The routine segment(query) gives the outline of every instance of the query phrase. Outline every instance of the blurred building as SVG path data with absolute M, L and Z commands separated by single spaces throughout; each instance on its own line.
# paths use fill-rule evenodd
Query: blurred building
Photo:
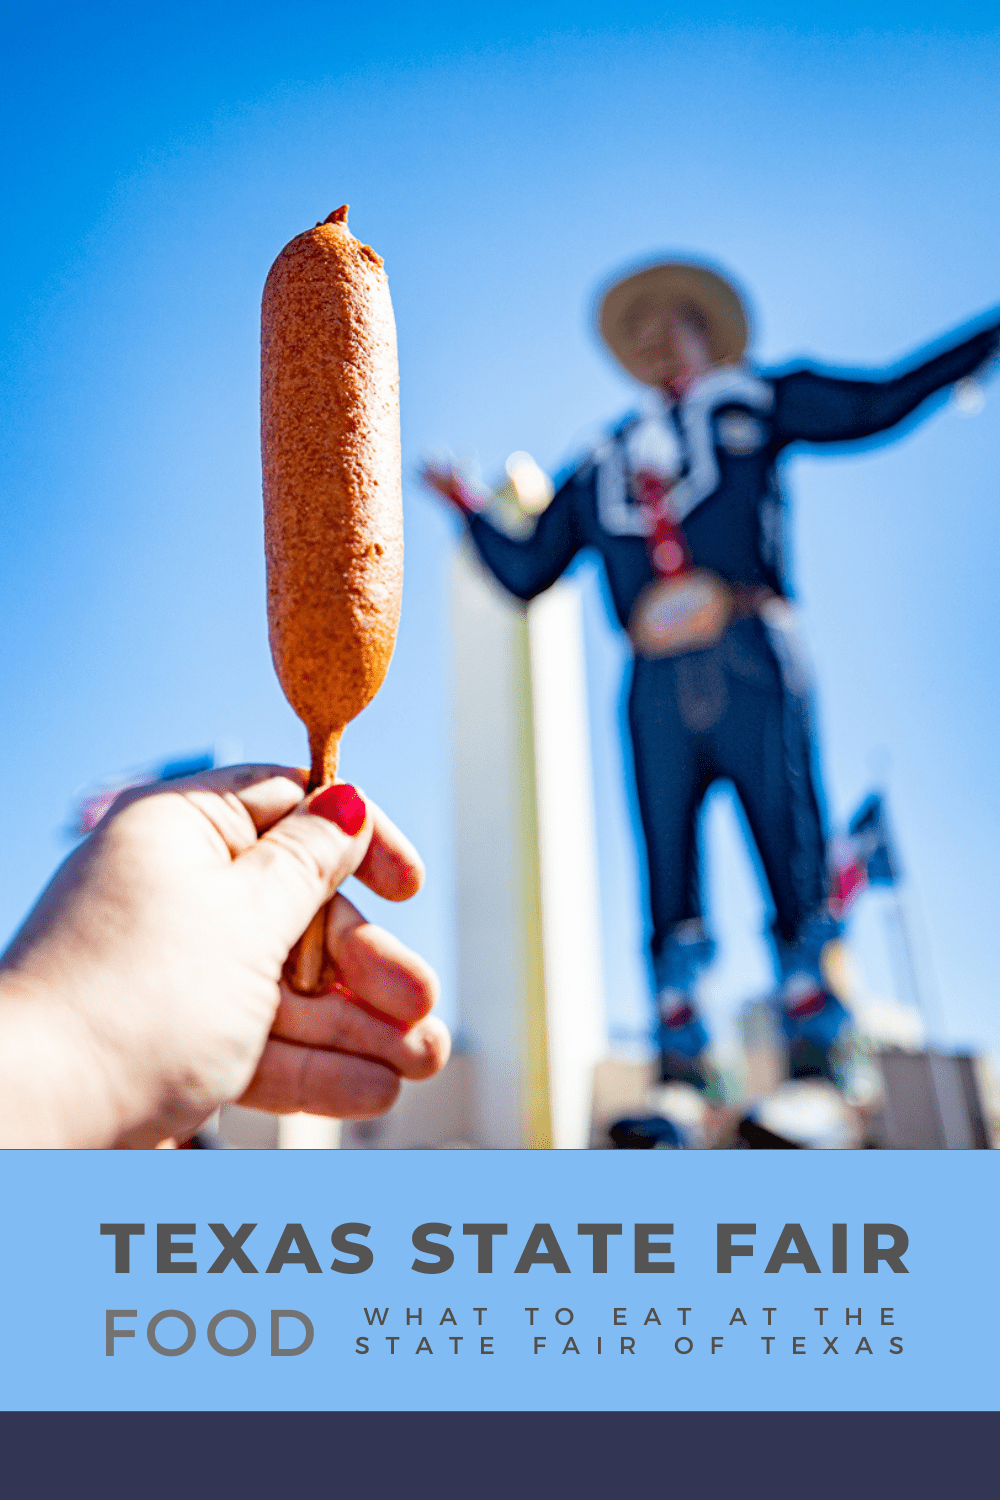
M 856 1113 L 856 1144 L 888 1149 L 987 1149 L 997 1145 L 996 1087 L 987 1061 L 972 1054 L 928 1047 L 924 1019 L 915 1005 L 869 996 L 850 963 L 845 946 L 839 944 L 827 979 L 854 1015 L 861 1086 L 851 1105 Z M 795 1134 L 793 1092 L 780 1082 L 786 1075 L 786 1048 L 771 1001 L 765 998 L 745 1007 L 741 1019 L 749 1118 L 777 1135 L 790 1133 L 781 1121 L 791 1121 L 791 1133 Z M 808 1139 L 812 1126 L 803 1115 L 803 1135 Z

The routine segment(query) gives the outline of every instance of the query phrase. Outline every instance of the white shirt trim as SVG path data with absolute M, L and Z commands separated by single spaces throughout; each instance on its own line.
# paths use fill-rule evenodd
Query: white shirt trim
M 774 405 L 774 386 L 743 365 L 727 365 L 712 369 L 693 385 L 680 405 L 680 418 L 686 441 L 689 470 L 673 487 L 672 496 L 677 518 L 682 521 L 718 488 L 720 476 L 714 448 L 711 418 L 717 407 L 731 402 L 768 412 Z M 667 454 L 678 449 L 665 398 L 659 398 L 656 410 L 638 420 L 633 440 L 631 428 L 622 441 L 607 438 L 594 452 L 593 459 L 597 466 L 596 492 L 598 520 L 604 530 L 613 535 L 647 535 L 645 512 L 629 499 L 627 487 L 627 450 L 636 443 L 660 448 Z M 655 422 L 661 430 L 656 437 L 643 429 Z

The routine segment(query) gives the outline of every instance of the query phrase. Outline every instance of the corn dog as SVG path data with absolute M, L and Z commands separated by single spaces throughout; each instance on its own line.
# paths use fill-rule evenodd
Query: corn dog
M 364 708 L 381 686 L 393 652 L 401 603 L 403 552 L 397 350 L 392 304 L 381 257 L 349 233 L 346 204 L 318 226 L 296 237 L 280 253 L 267 275 L 262 304 L 261 424 L 269 637 L 274 665 L 284 693 L 309 732 L 312 789 L 335 780 L 340 739 L 346 724 Z M 311 928 L 300 946 L 297 980 L 301 989 L 315 988 L 322 959 L 322 912 Z

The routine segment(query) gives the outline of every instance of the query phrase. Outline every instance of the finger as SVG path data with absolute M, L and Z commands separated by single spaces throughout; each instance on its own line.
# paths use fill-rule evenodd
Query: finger
M 272 765 L 246 765 L 223 768 L 206 774 L 206 784 L 212 790 L 237 799 L 251 816 L 256 832 L 262 834 L 293 810 L 303 799 L 308 781 L 308 773 L 304 768 Z
M 242 766 L 206 774 L 214 780 L 183 787 L 183 796 L 203 813 L 226 841 L 231 857 L 235 859 L 254 843 L 257 838 L 294 810 L 303 801 L 308 773 L 297 768 Z
M 376 894 L 385 899 L 398 902 L 409 899 L 419 891 L 423 883 L 425 872 L 424 865 L 414 847 L 377 804 L 366 799 L 374 824 L 372 840 L 364 859 L 355 873 L 358 879 Z
M 365 807 L 363 824 L 348 833 L 328 816 L 310 814 L 311 803 L 329 808 L 318 797 L 300 803 L 293 813 L 279 821 L 233 863 L 233 875 L 242 887 L 241 897 L 252 920 L 255 912 L 277 945 L 283 945 L 282 959 L 300 937 L 317 911 L 333 894 L 339 885 L 360 866 L 372 838 L 373 818 Z
M 133 805 L 156 796 L 181 795 L 203 813 L 223 839 L 233 859 L 303 800 L 308 774 L 302 769 L 266 764 L 225 767 L 170 781 L 159 781 L 126 790 L 112 804 L 102 823 Z
M 329 907 L 326 934 L 327 949 L 345 986 L 378 1011 L 408 1027 L 425 1017 L 438 999 L 439 987 L 437 977 L 428 964 L 391 934 L 367 921 L 346 897 L 339 895 Z
M 343 1119 L 366 1118 L 384 1113 L 395 1103 L 401 1085 L 399 1076 L 388 1066 L 364 1057 L 294 1045 L 277 1039 L 270 1039 L 266 1045 L 251 1083 L 239 1102 L 245 1106 L 281 1114 L 304 1112 L 316 1115 Z
M 361 1056 L 389 1067 L 398 1075 L 414 1080 L 430 1078 L 444 1066 L 450 1051 L 450 1038 L 446 1028 L 436 1017 L 428 1017 L 405 1032 L 387 1020 L 353 1002 L 346 991 L 338 990 L 321 997 L 300 996 L 283 985 L 281 1001 L 271 1032 L 273 1038 L 309 1047 Z

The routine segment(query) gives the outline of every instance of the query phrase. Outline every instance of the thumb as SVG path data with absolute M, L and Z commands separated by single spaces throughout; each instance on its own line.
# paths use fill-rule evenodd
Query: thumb
M 233 876 L 243 885 L 242 898 L 250 912 L 286 952 L 302 935 L 316 911 L 332 896 L 340 884 L 359 867 L 367 852 L 373 833 L 373 816 L 361 795 L 348 783 L 336 783 L 298 805 L 295 810 L 268 830 L 256 843 L 233 862 Z

